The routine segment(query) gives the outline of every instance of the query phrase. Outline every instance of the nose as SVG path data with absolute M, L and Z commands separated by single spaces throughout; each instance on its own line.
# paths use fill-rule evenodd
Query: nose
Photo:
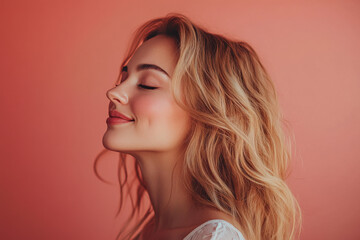
M 114 102 L 116 105 L 116 103 L 127 104 L 128 100 L 128 96 L 124 90 L 120 85 L 115 86 L 117 87 L 112 88 L 107 91 L 106 95 L 110 101 Z

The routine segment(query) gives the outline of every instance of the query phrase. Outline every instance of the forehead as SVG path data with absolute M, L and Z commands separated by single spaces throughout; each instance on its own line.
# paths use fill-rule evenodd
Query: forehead
M 175 40 L 169 37 L 162 35 L 158 35 L 144 42 L 135 52 L 128 64 L 129 68 L 134 68 L 136 65 L 145 63 L 148 64 L 153 64 L 157 65 L 163 69 L 171 75 L 171 76 L 176 65 L 178 57 L 177 48 Z

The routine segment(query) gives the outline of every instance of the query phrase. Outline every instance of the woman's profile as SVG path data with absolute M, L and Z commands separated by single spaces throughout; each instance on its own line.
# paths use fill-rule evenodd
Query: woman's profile
M 119 169 L 125 181 L 120 181 L 121 196 L 135 199 L 133 214 L 140 209 L 147 193 L 151 202 L 146 213 L 140 216 L 136 226 L 119 233 L 118 239 L 156 240 L 167 239 L 182 239 L 186 240 L 201 239 L 269 239 L 279 240 L 295 238 L 301 218 L 299 205 L 285 182 L 287 177 L 290 152 L 282 126 L 282 117 L 274 85 L 256 53 L 249 44 L 209 32 L 195 24 L 182 14 L 173 13 L 163 17 L 150 20 L 137 29 L 130 47 L 121 65 L 118 81 L 106 94 L 109 100 L 109 117 L 107 121 L 107 129 L 103 137 L 103 144 L 106 149 L 120 153 Z M 128 166 L 135 168 L 135 182 L 128 182 Z M 137 187 L 135 195 L 122 191 L 125 184 Z

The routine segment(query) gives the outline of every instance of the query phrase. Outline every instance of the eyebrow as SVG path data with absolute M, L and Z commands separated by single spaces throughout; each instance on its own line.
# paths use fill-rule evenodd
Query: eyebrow
M 139 64 L 138 66 L 137 64 L 136 70 L 139 71 L 149 69 L 157 70 L 158 71 L 165 74 L 166 75 L 170 78 L 169 74 L 164 70 L 160 67 L 156 65 L 152 64 Z M 122 71 L 126 71 L 127 73 L 128 67 L 126 66 L 124 66 L 122 70 Z

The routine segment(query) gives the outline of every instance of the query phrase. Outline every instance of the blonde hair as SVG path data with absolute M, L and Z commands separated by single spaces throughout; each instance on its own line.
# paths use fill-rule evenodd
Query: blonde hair
M 144 41 L 161 34 L 171 37 L 176 41 L 179 58 L 171 80 L 171 90 L 177 104 L 191 115 L 192 123 L 191 128 L 184 143 L 184 157 L 182 165 L 182 177 L 188 192 L 200 204 L 218 209 L 233 216 L 242 228 L 242 232 L 247 239 L 262 239 L 273 240 L 294 239 L 295 235 L 300 232 L 301 214 L 300 207 L 285 181 L 289 174 L 288 169 L 291 152 L 282 127 L 283 120 L 274 85 L 255 51 L 248 43 L 229 39 L 217 34 L 210 33 L 192 22 L 182 14 L 172 13 L 164 17 L 150 20 L 140 26 L 134 34 L 134 39 L 121 65 L 120 70 L 128 62 L 136 50 Z M 132 161 L 136 176 L 134 183 L 137 188 L 135 196 L 129 196 L 136 199 L 131 219 L 140 208 L 146 192 L 138 163 Z M 123 202 L 123 190 L 125 185 L 129 185 L 128 179 L 126 154 L 120 153 L 119 170 L 119 178 L 121 195 L 119 213 Z M 137 225 L 121 239 L 131 239 L 142 224 L 154 214 L 150 203 L 147 213 L 140 217 Z M 117 239 L 124 232 L 125 228 L 118 234 Z

